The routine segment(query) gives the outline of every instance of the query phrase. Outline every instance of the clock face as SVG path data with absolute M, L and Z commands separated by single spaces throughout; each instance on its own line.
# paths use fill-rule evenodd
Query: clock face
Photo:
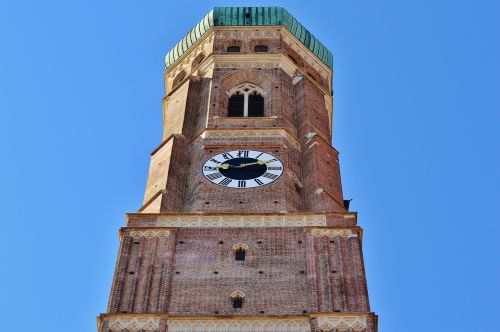
M 283 171 L 283 164 L 275 157 L 271 154 L 259 151 L 247 150 L 237 150 L 235 151 L 223 152 L 214 156 L 207 160 L 203 166 L 203 173 L 206 178 L 213 183 L 222 186 L 233 188 L 250 188 L 259 187 L 271 183 L 280 177 Z

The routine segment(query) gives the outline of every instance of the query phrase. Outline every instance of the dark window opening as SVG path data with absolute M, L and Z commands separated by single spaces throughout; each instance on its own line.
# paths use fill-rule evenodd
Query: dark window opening
M 318 82 L 317 78 L 312 73 L 308 72 L 308 75 L 316 82 Z
M 260 95 L 256 93 L 253 94 L 249 96 L 248 107 L 248 116 L 251 117 L 263 117 L 264 115 L 264 98 Z
M 240 46 L 228 46 L 227 48 L 227 52 L 240 52 Z
M 243 302 L 243 298 L 239 296 L 237 296 L 232 299 L 233 304 L 233 308 L 242 308 Z
M 192 61 L 191 68 L 193 69 L 195 68 L 204 60 L 205 56 L 203 53 L 200 53 L 199 55 L 195 57 L 196 58 Z
M 243 117 L 244 107 L 244 95 L 237 93 L 229 98 L 228 116 L 231 117 Z
M 184 71 L 180 72 L 175 78 L 173 82 L 172 87 L 173 88 L 177 87 L 181 82 L 187 75 L 188 74 Z
M 257 45 L 254 47 L 254 51 L 257 52 L 268 52 L 268 47 L 264 45 Z
M 245 259 L 246 252 L 245 251 L 243 248 L 238 248 L 235 252 L 235 260 L 238 261 L 244 261 Z

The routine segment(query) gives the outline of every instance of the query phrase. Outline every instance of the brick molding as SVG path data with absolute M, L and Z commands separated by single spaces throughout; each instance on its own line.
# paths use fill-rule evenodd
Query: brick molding
M 213 138 L 233 139 L 256 138 L 282 138 L 286 139 L 290 142 L 292 146 L 300 150 L 300 143 L 296 137 L 288 132 L 286 129 L 279 128 L 259 129 L 247 128 L 249 129 L 236 128 L 238 129 L 207 129 L 202 132 L 195 140 L 193 144 L 198 144 L 201 140 Z

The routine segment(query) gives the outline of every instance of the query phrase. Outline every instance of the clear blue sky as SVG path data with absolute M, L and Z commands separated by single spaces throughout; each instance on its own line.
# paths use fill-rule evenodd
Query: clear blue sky
M 144 193 L 150 153 L 161 141 L 161 100 L 163 93 L 163 56 L 214 5 L 283 5 L 334 53 L 335 126 L 333 143 L 340 152 L 344 192 L 359 213 L 359 223 L 364 229 L 364 252 L 372 309 L 380 315 L 380 332 L 438 331 L 443 332 L 500 332 L 499 183 L 500 2 L 496 1 L 425 0 L 349 1 L 37 1 L 0 1 L 0 145 L 3 157 L 0 165 L 1 239 L 0 307 L 3 331 L 71 332 L 96 331 L 95 317 L 106 309 L 118 246 L 118 229 L 125 224 L 124 213 L 138 210 Z

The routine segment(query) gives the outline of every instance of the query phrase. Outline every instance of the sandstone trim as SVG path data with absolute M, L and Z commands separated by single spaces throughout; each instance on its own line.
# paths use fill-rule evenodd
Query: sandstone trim
M 127 233 L 133 238 L 152 238 L 156 237 L 161 238 L 168 238 L 170 235 L 170 230 L 159 230 L 150 229 L 146 230 L 133 230 Z
M 169 328 L 169 332 L 254 332 L 258 331 L 267 332 L 274 332 L 278 331 L 289 332 L 311 332 L 309 320 L 307 318 L 283 319 L 264 319 L 238 319 L 224 320 L 218 319 L 196 320 L 170 320 L 168 324 Z
M 326 216 L 324 215 L 260 215 L 239 216 L 235 215 L 213 215 L 209 216 L 158 216 L 156 224 L 157 227 L 289 227 L 312 226 L 326 226 Z
M 120 331 L 124 329 L 130 332 L 149 331 L 155 331 L 159 330 L 161 325 L 168 325 L 168 332 L 274 332 L 278 331 L 283 332 L 311 332 L 311 325 L 316 325 L 319 331 L 360 332 L 366 331 L 368 324 L 368 317 L 371 313 L 359 313 L 353 314 L 337 313 L 335 314 L 312 314 L 308 316 L 296 317 L 292 316 L 280 317 L 218 317 L 208 316 L 170 317 L 164 314 L 156 315 L 135 315 L 131 316 L 115 315 L 101 315 L 98 319 L 98 326 L 102 328 L 103 322 L 106 322 L 106 330 L 113 330 Z

